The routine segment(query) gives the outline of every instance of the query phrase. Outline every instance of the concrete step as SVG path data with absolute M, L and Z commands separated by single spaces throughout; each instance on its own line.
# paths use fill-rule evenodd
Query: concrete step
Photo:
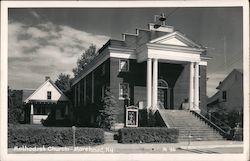
M 115 134 L 116 136 L 117 132 L 104 132 L 104 137 L 105 143 L 118 143 L 117 139 L 116 141 L 115 138 Z
M 160 114 L 162 118 L 171 128 L 175 128 L 179 129 L 179 140 L 186 140 L 190 139 L 194 141 L 201 140 L 223 140 L 223 137 L 214 129 L 208 125 L 207 124 L 207 123 L 200 119 L 189 111 L 177 110 L 159 110 Z M 190 135 L 193 137 L 189 138 L 189 136 Z

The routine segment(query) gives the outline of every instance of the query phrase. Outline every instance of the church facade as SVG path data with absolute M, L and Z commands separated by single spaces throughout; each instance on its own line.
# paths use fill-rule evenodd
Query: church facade
M 75 78 L 72 85 L 73 97 L 72 102 L 77 115 L 79 114 L 78 118 L 85 117 L 85 122 L 94 123 L 96 118 L 96 111 L 91 112 L 91 107 L 100 103 L 104 95 L 105 89 L 109 88 L 117 103 L 116 125 L 123 127 L 125 123 L 125 112 L 124 105 L 125 99 L 129 99 L 129 104 L 137 106 L 141 109 L 153 110 L 162 109 L 168 110 L 177 109 L 184 109 L 201 113 L 206 113 L 206 100 L 207 62 L 209 58 L 206 54 L 206 49 L 180 32 L 175 30 L 172 26 L 161 25 L 155 28 L 155 24 L 149 24 L 148 29 L 137 29 L 135 34 L 123 34 L 123 40 L 109 40 L 99 51 L 98 55 L 87 65 L 79 76 Z M 84 115 L 87 108 L 89 112 L 88 115 Z

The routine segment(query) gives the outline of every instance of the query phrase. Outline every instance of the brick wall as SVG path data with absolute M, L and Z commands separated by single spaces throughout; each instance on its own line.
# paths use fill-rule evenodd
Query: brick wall
M 206 114 L 207 112 L 207 87 L 206 89 L 207 85 L 207 67 L 205 66 L 200 66 L 200 83 L 199 81 L 200 89 L 200 104 L 201 114 Z
M 185 99 L 189 98 L 189 75 L 190 73 L 189 64 L 185 64 L 184 66 L 183 64 L 183 69 L 180 74 L 176 82 L 175 81 L 174 92 L 174 105 L 175 109 L 178 109 L 181 105 Z

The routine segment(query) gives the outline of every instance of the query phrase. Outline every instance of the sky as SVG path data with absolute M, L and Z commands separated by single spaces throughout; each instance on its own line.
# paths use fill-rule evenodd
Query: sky
M 168 15 L 166 24 L 174 27 L 174 29 L 183 33 L 188 37 L 198 43 L 207 48 L 207 55 L 213 59 L 208 61 L 207 72 L 208 76 L 207 87 L 207 94 L 210 96 L 215 93 L 219 82 L 223 80 L 234 68 L 242 69 L 243 65 L 243 53 L 242 8 L 238 7 L 230 7 L 224 8 L 220 7 L 214 8 L 178 8 L 49 8 L 29 8 L 9 9 L 8 14 L 8 84 L 13 89 L 36 89 L 44 80 L 46 76 L 50 76 L 54 81 L 61 72 L 73 76 L 72 70 L 76 65 L 77 60 L 80 56 L 91 44 L 95 44 L 99 49 L 103 45 L 110 39 L 122 39 L 122 33 L 135 33 L 137 28 L 147 29 L 148 23 L 154 23 L 154 15 L 158 15 L 164 13 Z

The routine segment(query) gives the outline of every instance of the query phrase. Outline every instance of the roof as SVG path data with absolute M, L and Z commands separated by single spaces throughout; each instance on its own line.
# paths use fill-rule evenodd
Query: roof
M 30 101 L 30 98 L 34 95 L 42 88 L 43 88 L 44 85 L 49 82 L 63 97 L 65 99 L 61 101 L 69 101 L 69 100 L 65 94 L 64 96 L 64 93 L 55 85 L 51 79 L 49 79 L 47 80 L 39 87 L 31 94 L 26 98 L 24 102 L 26 102 L 26 103 Z M 43 99 L 42 101 L 44 101 Z
M 29 96 L 35 92 L 35 90 L 34 89 L 30 90 L 32 89 L 23 89 L 22 92 L 22 102 L 24 102 Z
M 134 51 L 143 45 L 149 42 L 158 38 L 164 38 L 164 36 L 174 36 L 182 38 L 186 42 L 192 46 L 201 49 L 205 49 L 205 48 L 196 42 L 190 39 L 184 34 L 178 31 L 174 31 L 172 26 L 161 26 L 164 28 L 171 28 L 171 30 L 165 30 L 167 31 L 161 30 L 156 30 L 140 29 L 136 29 L 136 34 L 124 33 L 123 35 L 123 39 L 121 40 L 109 39 L 98 51 L 98 55 L 84 68 L 90 68 L 87 66 L 92 66 L 96 64 L 96 60 L 100 59 L 106 52 L 104 51 L 107 49 L 113 49 L 117 48 L 125 50 L 132 50 Z M 76 84 L 81 78 L 81 76 L 85 73 L 84 69 L 78 76 L 73 79 L 73 81 L 72 85 Z M 203 55 L 200 55 L 205 59 L 206 57 L 207 59 L 205 51 Z
M 243 69 L 233 69 L 227 76 L 224 80 L 220 82 L 218 86 L 217 85 L 216 89 L 220 89 L 223 84 L 231 77 L 236 73 L 244 74 L 243 73 Z

